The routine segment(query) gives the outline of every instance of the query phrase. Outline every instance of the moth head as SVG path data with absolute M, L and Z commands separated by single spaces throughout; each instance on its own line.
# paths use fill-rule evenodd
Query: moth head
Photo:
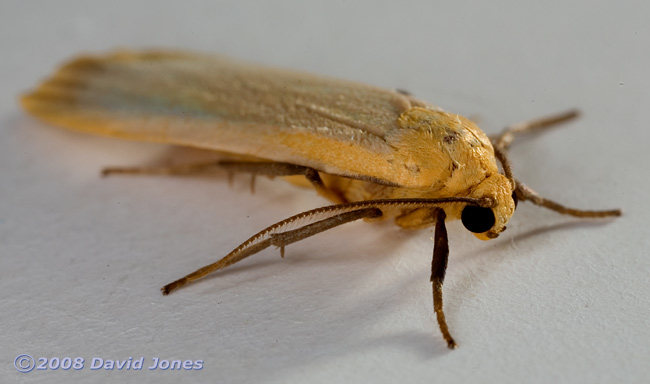
M 470 196 L 476 198 L 487 199 L 492 203 L 487 206 L 468 205 L 463 208 L 461 215 L 461 220 L 466 229 L 474 233 L 476 237 L 483 240 L 487 240 L 495 238 L 506 229 L 506 224 L 514 212 L 516 203 L 512 189 L 512 184 L 503 174 L 493 174 L 487 178 L 472 190 Z

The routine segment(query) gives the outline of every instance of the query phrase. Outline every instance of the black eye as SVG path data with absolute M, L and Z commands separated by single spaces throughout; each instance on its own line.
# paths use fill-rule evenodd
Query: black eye
M 512 198 L 514 202 L 515 208 L 516 210 L 518 202 L 518 197 L 516 193 L 517 192 L 513 192 L 512 194 Z
M 461 216 L 461 220 L 466 229 L 474 233 L 482 233 L 488 231 L 495 223 L 495 217 L 492 209 L 483 207 L 469 205 L 464 208 Z

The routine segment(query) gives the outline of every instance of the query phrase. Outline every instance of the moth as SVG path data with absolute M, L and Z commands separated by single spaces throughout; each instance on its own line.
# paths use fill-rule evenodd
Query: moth
M 26 111 L 46 122 L 69 129 L 119 138 L 181 145 L 239 155 L 238 160 L 152 168 L 108 168 L 103 174 L 128 173 L 190 174 L 206 172 L 216 167 L 255 175 L 304 177 L 303 181 L 335 204 L 300 213 L 272 225 L 252 236 L 223 258 L 161 288 L 165 295 L 189 283 L 235 263 L 272 245 L 280 248 L 283 257 L 286 246 L 337 226 L 357 220 L 394 220 L 395 224 L 404 229 L 419 229 L 435 226 L 431 277 L 434 313 L 449 348 L 457 347 L 444 318 L 442 289 L 449 252 L 445 221 L 458 219 L 481 240 L 493 239 L 503 232 L 519 201 L 527 201 L 563 214 L 588 218 L 597 218 L 621 215 L 621 210 L 592 211 L 569 208 L 540 196 L 515 178 L 507 152 L 516 135 L 542 129 L 574 118 L 578 112 L 572 111 L 508 127 L 498 136 L 490 138 L 470 120 L 413 97 L 409 93 L 287 70 L 264 67 L 217 56 L 174 51 L 117 51 L 103 55 L 78 57 L 65 64 L 34 90 L 22 96 L 21 103 Z

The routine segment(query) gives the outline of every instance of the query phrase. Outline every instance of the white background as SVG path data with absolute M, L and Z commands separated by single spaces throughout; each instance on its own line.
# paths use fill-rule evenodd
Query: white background
M 533 5 L 518 1 L 456 2 L 284 1 L 4 1 L 0 4 L 0 376 L 8 382 L 65 382 L 76 381 L 329 383 L 334 382 L 412 383 L 453 383 L 646 382 L 650 376 L 648 196 L 649 180 L 650 30 L 648 2 L 546 1 Z M 253 233 L 280 219 L 328 203 L 308 190 L 299 190 L 281 181 L 259 180 L 255 195 L 250 195 L 247 176 L 238 176 L 231 188 L 223 174 L 213 178 L 98 177 L 103 166 L 149 164 L 174 154 L 167 147 L 88 136 L 50 127 L 23 114 L 16 102 L 18 95 L 36 84 L 64 60 L 83 51 L 101 52 L 118 47 L 164 47 L 220 53 L 258 62 L 403 89 L 444 108 L 477 119 L 487 133 L 497 132 L 505 125 L 575 107 L 584 112 L 581 119 L 545 134 L 527 138 L 512 149 L 516 175 L 546 196 L 580 208 L 623 208 L 624 216 L 613 221 L 585 222 L 522 203 L 500 239 L 480 243 L 458 223 L 449 224 L 451 253 L 445 288 L 446 316 L 460 349 L 448 351 L 432 315 L 429 278 L 433 231 L 405 232 L 390 224 L 355 223 L 288 247 L 284 261 L 272 249 L 164 298 L 159 287 L 225 254 Z M 205 361 L 201 371 L 90 371 L 92 357 L 107 359 L 152 358 Z M 13 366 L 14 357 L 24 353 L 37 357 L 85 357 L 84 370 L 19 373 Z

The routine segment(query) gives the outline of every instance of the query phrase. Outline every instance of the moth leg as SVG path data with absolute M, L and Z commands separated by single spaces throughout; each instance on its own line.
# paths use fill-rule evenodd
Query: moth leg
M 319 174 L 315 169 L 288 163 L 274 162 L 221 161 L 206 162 L 177 165 L 153 167 L 112 167 L 102 170 L 102 176 L 106 176 L 115 174 L 166 175 L 188 175 L 212 172 L 220 168 L 227 170 L 229 174 L 229 179 L 232 183 L 232 177 L 235 172 L 244 172 L 252 174 L 251 183 L 251 193 L 254 193 L 255 181 L 255 175 L 262 175 L 271 177 L 280 176 L 288 176 L 301 175 L 305 177 L 319 193 L 332 200 L 339 203 L 343 202 L 342 198 L 327 188 L 324 184 Z
M 455 349 L 457 346 L 448 329 L 443 310 L 443 305 L 442 288 L 448 262 L 449 250 L 447 233 L 445 223 L 446 214 L 442 208 L 436 208 L 436 221 L 434 235 L 434 251 L 433 251 L 431 280 L 433 291 L 433 306 L 441 332 L 450 349 Z
M 492 139 L 495 155 L 501 164 L 505 175 L 511 182 L 514 191 L 513 195 L 519 200 L 523 201 L 527 200 L 535 204 L 560 213 L 583 218 L 598 218 L 615 216 L 619 216 L 622 214 L 620 209 L 608 210 L 582 210 L 566 207 L 558 203 L 540 196 L 534 191 L 516 179 L 513 174 L 512 166 L 507 153 L 516 136 L 525 133 L 540 131 L 575 118 L 579 115 L 577 110 L 571 110 L 566 112 L 559 114 L 513 125 L 507 128 L 497 137 Z
M 579 112 L 576 110 L 570 110 L 566 112 L 516 124 L 506 128 L 500 135 L 495 138 L 492 138 L 493 145 L 503 151 L 507 151 L 517 135 L 539 131 L 543 130 L 556 125 L 573 119 L 579 116 Z
M 184 175 L 204 173 L 206 172 L 213 171 L 218 168 L 218 162 L 213 161 L 207 162 L 165 166 L 147 167 L 111 167 L 105 168 L 101 171 L 102 176 L 106 176 L 116 174 L 164 175 Z
M 264 175 L 272 178 L 276 176 L 286 176 L 303 175 L 313 186 L 317 191 L 325 191 L 326 188 L 319 174 L 315 169 L 288 163 L 274 162 L 257 162 L 235 161 L 220 161 L 219 166 L 227 170 L 230 175 L 239 172 L 251 173 L 253 176 L 258 175 Z
M 115 175 L 113 174 L 162 175 L 173 175 L 180 176 L 195 175 L 209 173 L 221 168 L 221 161 L 211 161 L 209 162 L 194 163 L 175 165 L 147 167 L 110 167 L 102 170 L 102 176 Z M 253 174 L 251 178 L 251 193 L 254 193 L 255 179 L 255 174 Z M 229 171 L 229 181 L 231 185 L 233 173 Z
M 234 161 L 220 161 L 219 166 L 226 169 L 231 176 L 235 172 L 245 172 L 250 173 L 254 176 L 259 174 L 272 178 L 278 176 L 304 176 L 311 184 L 318 193 L 336 203 L 344 203 L 345 201 L 341 196 L 327 187 L 322 180 L 318 171 L 312 168 L 289 163 L 275 162 L 256 162 Z M 254 192 L 254 183 L 251 187 L 251 191 Z
M 541 206 L 559 213 L 584 218 L 599 218 L 617 216 L 621 216 L 622 213 L 620 209 L 608 210 L 582 210 L 566 207 L 558 203 L 540 196 L 533 190 L 520 182 L 521 181 L 516 181 L 517 186 L 515 190 L 515 194 L 519 200 L 524 201 L 528 200 L 534 204 Z
M 280 248 L 282 257 L 284 257 L 284 250 L 287 245 L 294 243 L 340 225 L 364 218 L 377 218 L 383 214 L 380 209 L 373 207 L 368 207 L 341 213 L 313 223 L 301 227 L 297 229 L 274 233 L 268 233 L 278 227 L 302 218 L 298 216 L 288 222 L 284 221 L 274 225 L 262 231 L 248 240 L 238 247 L 225 257 L 214 263 L 203 267 L 161 288 L 163 295 L 167 295 L 171 292 L 191 282 L 201 278 L 213 272 L 227 267 L 272 245 Z M 256 240 L 259 238 L 268 234 L 268 237 L 260 241 Z
M 433 225 L 434 225 L 437 219 L 436 214 L 436 209 L 417 209 L 412 211 L 407 212 L 400 215 L 395 218 L 395 224 L 401 228 L 405 229 L 414 230 L 418 230 L 431 227 Z
M 577 110 L 571 110 L 563 113 L 516 124 L 506 128 L 499 136 L 490 138 L 492 142 L 496 158 L 498 159 L 502 166 L 505 176 L 510 180 L 513 190 L 516 190 L 516 181 L 513 174 L 513 169 L 507 153 L 509 148 L 516 136 L 524 133 L 528 133 L 542 130 L 575 118 L 579 115 Z
M 317 188 L 325 188 L 325 187 L 318 173 L 315 169 L 288 163 L 272 162 L 221 161 L 206 162 L 166 166 L 146 167 L 110 167 L 102 170 L 102 175 L 121 174 L 148 174 L 171 175 L 184 175 L 201 173 L 211 171 L 220 168 L 227 170 L 231 174 L 237 172 L 245 172 L 255 174 L 259 174 L 272 177 L 277 176 L 303 175 Z

